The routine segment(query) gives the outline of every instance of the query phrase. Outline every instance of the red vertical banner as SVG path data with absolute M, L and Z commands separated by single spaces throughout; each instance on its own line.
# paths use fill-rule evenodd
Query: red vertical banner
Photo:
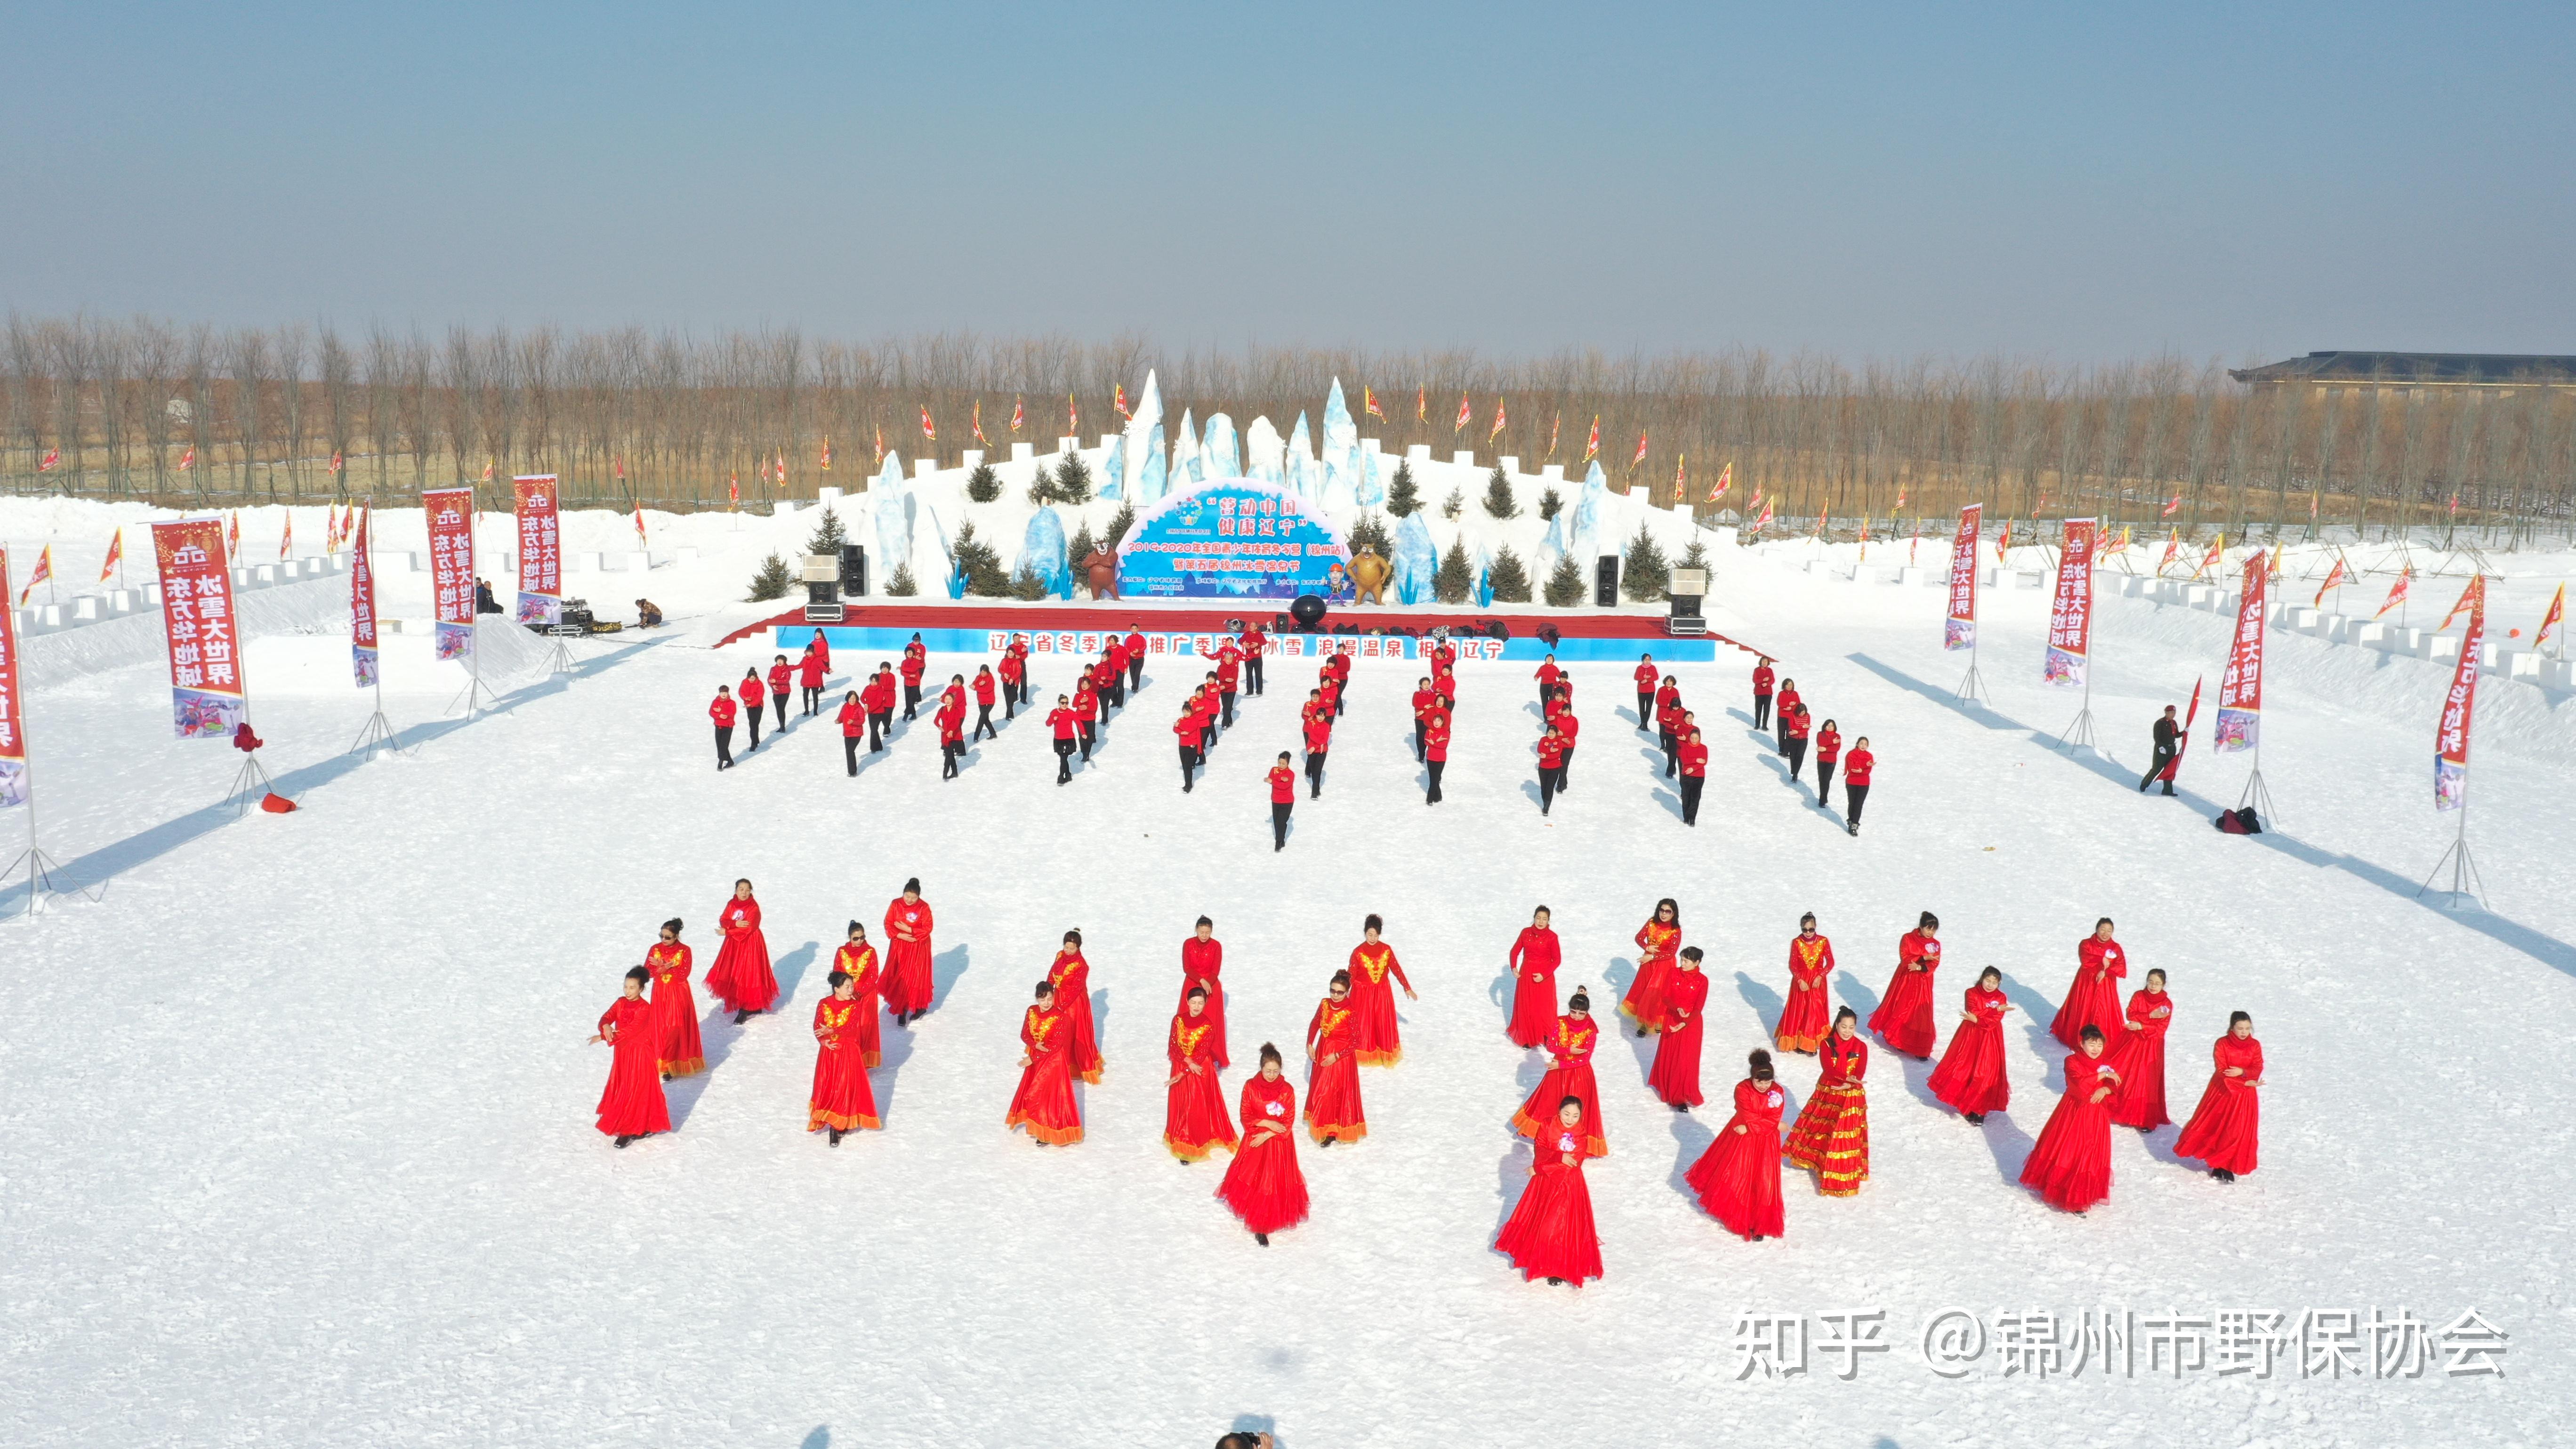
M 2088 681 L 2091 577 L 2099 534 L 2096 519 L 2065 519 L 2062 549 L 2051 612 L 2043 676 L 2048 684 L 2068 688 L 2084 688 Z
M 467 488 L 424 490 L 423 501 L 427 526 L 435 610 L 435 658 L 472 662 L 477 603 L 474 568 L 473 489 Z
M 2264 554 L 2258 549 L 2246 560 L 2236 629 L 2219 696 L 2214 749 L 2221 753 L 2258 747 L 2266 608 L 2267 568 Z
M 2464 807 L 2474 705 L 2484 636 L 2484 577 L 2474 578 L 2465 602 L 2469 610 L 2469 619 L 2453 681 L 2447 694 L 2437 736 L 2435 803 L 2438 812 Z
M 0 548 L 0 810 L 28 803 L 23 711 L 15 612 L 7 607 L 9 578 L 7 552 Z
M 561 621 L 561 582 L 558 481 L 555 475 L 526 475 L 514 479 L 515 515 L 518 532 L 518 591 L 516 620 L 523 625 L 552 625 Z
M 1976 641 L 1976 555 L 1982 512 L 1982 503 L 1962 507 L 1955 541 L 1949 583 L 1950 599 L 1944 643 L 1945 650 L 1973 649 Z
M 179 738 L 228 739 L 242 720 L 245 698 L 222 522 L 210 519 L 151 525 L 159 579 L 172 684 L 175 732 Z
M 351 605 L 353 624 L 353 669 L 357 686 L 363 688 L 375 685 L 379 677 L 378 637 L 375 592 L 370 554 L 371 508 L 358 519 L 354 528 L 355 550 L 351 566 Z

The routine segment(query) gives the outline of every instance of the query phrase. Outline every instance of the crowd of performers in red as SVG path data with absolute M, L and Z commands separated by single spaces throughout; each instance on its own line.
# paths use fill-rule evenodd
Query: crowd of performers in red
M 1279 1048 L 1265 1042 L 1230 1111 L 1219 1075 L 1231 1067 L 1221 945 L 1204 915 L 1181 946 L 1179 995 L 1166 1037 L 1165 1146 L 1182 1165 L 1232 1154 L 1216 1194 L 1261 1244 L 1309 1215 L 1294 1134 L 1299 1122 L 1319 1150 L 1367 1138 L 1361 1067 L 1393 1068 L 1403 1059 L 1396 991 L 1417 995 L 1374 914 L 1344 966 L 1334 972 L 1305 1029 L 1306 1087 L 1302 1110 Z M 1612 1018 L 1595 1018 L 1589 988 L 1578 985 L 1558 1010 L 1562 945 L 1543 906 L 1508 949 L 1513 1001 L 1504 1030 L 1513 1045 L 1546 1053 L 1547 1070 L 1507 1123 L 1533 1144 L 1532 1174 L 1494 1244 L 1528 1280 L 1581 1284 L 1604 1271 L 1583 1164 L 1609 1152 L 1593 1056 L 1621 1019 L 1657 1042 L 1644 1085 L 1676 1113 L 1703 1105 L 1700 1061 L 1709 984 L 1699 947 L 1683 947 L 1679 904 L 1666 897 L 1636 933 L 1637 969 Z M 1828 1011 L 1834 949 L 1810 913 L 1788 945 L 1788 992 L 1769 1039 L 1731 1090 L 1732 1114 L 1684 1178 L 1705 1213 L 1748 1241 L 1783 1235 L 1782 1164 L 1811 1174 L 1821 1197 L 1855 1196 L 1870 1175 L 1867 1076 L 1872 1048 L 1852 1007 Z M 2149 1133 L 2169 1124 L 2164 1043 L 2175 1012 L 2160 969 L 2121 1002 L 2126 955 L 2107 917 L 2078 946 L 2078 968 L 2049 1030 L 2067 1048 L 2062 1091 L 2019 1176 L 2052 1207 L 2080 1214 L 2109 1197 L 2113 1125 Z M 907 1027 L 933 1005 L 932 911 L 915 879 L 885 909 L 883 962 L 862 923 L 851 921 L 812 1023 L 818 1048 L 805 1125 L 830 1140 L 883 1126 L 867 1073 L 880 1064 L 880 1013 Z M 670 920 L 597 1025 L 614 1054 L 596 1125 L 619 1146 L 671 1129 L 662 1083 L 706 1069 L 681 920 Z M 1079 1082 L 1097 1086 L 1104 1076 L 1081 932 L 1069 930 L 1019 1023 L 1021 1074 L 1002 1123 L 1056 1148 L 1084 1140 Z M 2241 1010 L 2213 1045 L 2213 1072 L 2173 1151 L 2224 1182 L 2257 1168 L 2263 1052 Z M 1926 1083 L 1935 1099 L 1973 1125 L 2009 1107 L 2002 973 L 1989 965 L 1964 992 L 1955 1027 Z M 1939 920 L 1926 911 L 1897 944 L 1893 975 L 1865 1027 L 1887 1050 L 1928 1061 L 1938 1043 Z M 718 918 L 724 942 L 704 984 L 738 1023 L 773 1008 L 779 997 L 750 880 L 740 880 Z M 1783 1135 L 1788 1100 L 1772 1051 L 1816 1057 L 1818 1080 Z

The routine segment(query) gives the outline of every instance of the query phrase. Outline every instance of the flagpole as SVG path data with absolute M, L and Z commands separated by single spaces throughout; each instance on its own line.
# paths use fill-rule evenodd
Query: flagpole
M 2461 777 L 2458 829 L 2454 840 L 2440 858 L 2418 893 L 2420 900 L 2429 890 L 2433 880 L 2441 875 L 2446 865 L 2451 869 L 2451 882 L 2445 892 L 2445 908 L 2456 909 L 2460 895 L 2467 894 L 2484 910 L 2486 906 L 2482 879 L 2476 869 L 2466 838 L 2468 811 L 2466 800 L 2466 775 L 2464 771 Z

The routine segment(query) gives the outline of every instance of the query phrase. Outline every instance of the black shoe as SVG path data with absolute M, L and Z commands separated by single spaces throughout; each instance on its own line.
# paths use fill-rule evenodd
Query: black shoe
M 2168 784 L 2161 792 L 2163 796 L 2170 797 L 2175 796 L 2177 792 Z
M 672 1079 L 671 1074 L 665 1072 L 661 1074 L 661 1080 L 667 1083 Z
M 1964 1114 L 1964 1120 L 1973 1125 L 1981 1125 L 1985 1119 L 1985 1113 Z
M 1267 1233 L 1255 1233 L 1256 1243 L 1265 1247 L 1269 1245 L 1269 1239 Z
M 2232 1171 L 2225 1169 L 2212 1169 L 2211 1175 L 2217 1180 L 2223 1183 L 2232 1183 L 2235 1179 L 2235 1175 Z
M 1546 1281 L 1552 1286 L 1565 1286 L 1566 1280 L 1560 1277 L 1551 1276 Z
M 1856 837 L 1857 833 L 1857 827 L 1856 823 L 1847 824 L 1847 834 Z
M 1673 1111 L 1677 1113 L 1688 1112 L 1688 1107 L 1684 1104 L 1675 1103 L 1671 1105 Z
M 2142 782 L 2137 788 L 2139 793 L 2145 793 L 2148 782 Z
M 614 1147 L 621 1149 L 626 1148 L 635 1139 L 634 1135 L 618 1135 L 614 1141 Z
M 747 1009 L 737 1011 L 733 1023 L 738 1026 L 744 1024 L 753 1013 Z
M 837 1147 L 843 1136 L 843 1129 L 833 1128 L 829 1130 L 829 1145 Z
M 1646 1028 L 1640 1026 L 1636 1031 L 1636 1035 L 1640 1038 L 1644 1038 L 1649 1034 Z
M 2142 1137 L 2151 1135 L 2153 1128 L 2141 1126 L 2136 1128 Z

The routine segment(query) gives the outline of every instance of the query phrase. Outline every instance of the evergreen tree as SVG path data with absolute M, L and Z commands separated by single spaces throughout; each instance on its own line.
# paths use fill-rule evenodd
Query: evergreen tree
M 1444 518 L 1453 520 L 1459 517 L 1464 505 L 1463 490 L 1454 486 L 1442 505 L 1441 511 Z
M 1628 545 L 1623 566 L 1622 590 L 1632 602 L 1654 602 L 1666 599 L 1669 587 L 1669 564 L 1662 550 L 1652 537 L 1645 524 L 1641 522 L 1638 532 Z
M 1511 482 L 1501 467 L 1497 466 L 1491 471 L 1482 503 L 1486 513 L 1498 520 L 1507 520 L 1519 516 L 1521 511 L 1514 498 Z
M 1059 500 L 1054 474 L 1042 461 L 1036 467 L 1026 495 L 1029 502 L 1042 506 Z
M 1561 497 L 1554 487 L 1549 487 L 1543 492 L 1539 501 L 1539 516 L 1544 521 L 1553 521 L 1561 511 L 1563 506 Z
M 1545 602 L 1552 607 L 1565 608 L 1579 606 L 1586 597 L 1586 582 L 1580 568 L 1571 556 L 1560 556 L 1558 563 L 1551 572 L 1544 586 L 1543 595 Z
M 970 474 L 966 487 L 967 495 L 973 502 L 988 503 L 996 501 L 1000 496 L 1003 485 L 997 471 L 991 463 L 980 463 Z
M 1353 524 L 1348 539 L 1349 547 L 1355 555 L 1363 545 L 1370 547 L 1382 558 L 1392 558 L 1391 534 L 1383 519 L 1372 510 L 1363 512 Z
M 1081 578 L 1083 562 L 1096 547 L 1096 541 L 1086 521 L 1068 544 L 1068 565 L 1078 584 Z
M 1024 601 L 1036 602 L 1047 596 L 1047 585 L 1024 564 L 1016 576 L 1008 582 L 1007 591 L 1010 595 Z
M 1121 507 L 1110 521 L 1107 539 L 1108 546 L 1114 553 L 1119 547 L 1136 520 L 1136 511 L 1132 502 L 1122 501 Z
M 808 555 L 829 555 L 837 559 L 840 549 L 847 541 L 846 534 L 834 508 L 826 507 L 815 531 L 808 539 L 805 550 Z
M 796 581 L 793 572 L 778 553 L 772 552 L 757 571 L 752 581 L 748 599 L 754 601 L 776 600 L 786 597 Z
M 1407 516 L 1418 510 L 1421 506 L 1414 477 L 1411 472 L 1408 460 L 1401 460 L 1387 490 L 1385 505 L 1389 514 L 1398 518 Z
M 1462 537 L 1454 541 L 1442 560 L 1433 580 L 1434 593 L 1441 602 L 1454 605 L 1466 603 L 1472 595 L 1476 581 L 1473 567 L 1465 550 Z
M 1706 569 L 1710 566 L 1706 555 L 1704 534 L 1695 530 L 1691 543 L 1674 565 L 1679 568 Z
M 1088 466 L 1078 452 L 1066 453 L 1056 471 L 1055 494 L 1060 501 L 1077 504 L 1088 502 L 1092 495 L 1093 477 Z
M 908 562 L 898 564 L 886 583 L 885 592 L 890 597 L 915 597 L 918 593 L 918 587 Z
M 1531 583 L 1524 564 L 1510 548 L 1499 548 L 1491 566 L 1490 579 L 1495 602 L 1527 603 L 1531 597 Z
M 954 546 L 955 557 L 965 576 L 967 593 L 988 597 L 1004 597 L 1010 593 L 1010 580 L 1001 567 L 996 549 L 976 537 L 972 520 L 963 524 Z

